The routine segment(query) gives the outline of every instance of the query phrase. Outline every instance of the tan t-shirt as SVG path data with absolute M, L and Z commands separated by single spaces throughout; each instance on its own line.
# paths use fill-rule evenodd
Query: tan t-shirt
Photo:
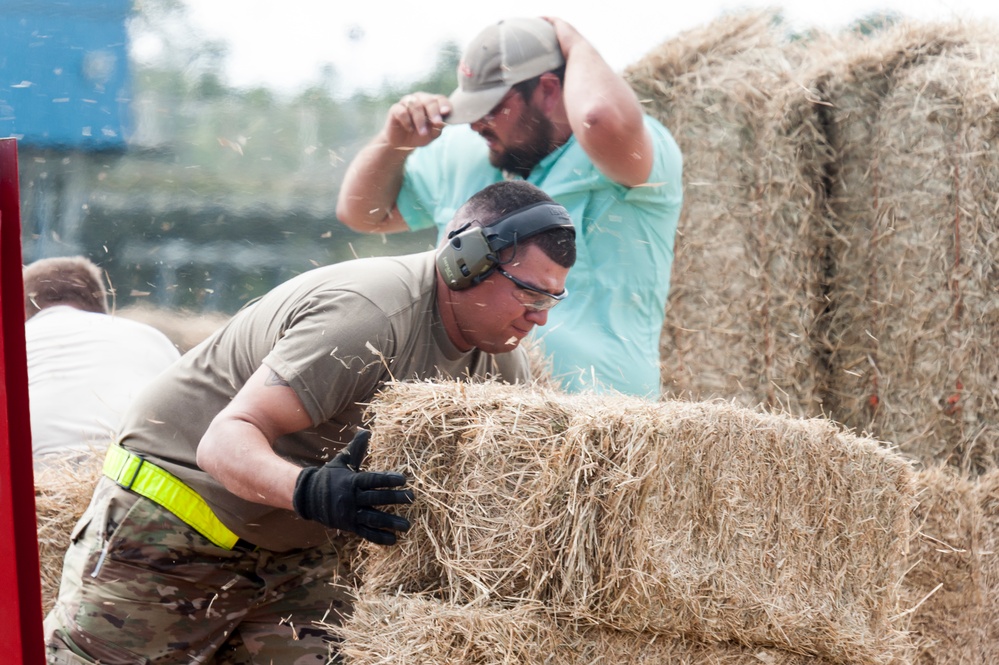
M 362 418 L 363 410 L 386 380 L 474 377 L 495 377 L 512 383 L 529 379 L 527 355 L 522 349 L 494 356 L 477 350 L 462 353 L 449 341 L 436 308 L 434 251 L 406 256 L 360 259 L 312 270 L 285 283 L 237 313 L 229 323 L 184 356 L 142 393 L 125 416 L 120 437 L 123 446 L 170 471 L 205 498 L 216 514 L 237 536 L 266 549 L 279 551 L 316 545 L 327 540 L 329 531 L 320 524 L 298 518 L 294 513 L 246 501 L 230 493 L 196 465 L 196 448 L 211 421 L 262 363 L 270 367 L 294 389 L 312 420 L 313 427 L 278 439 L 274 448 L 280 455 L 303 466 L 324 464 L 351 439 Z

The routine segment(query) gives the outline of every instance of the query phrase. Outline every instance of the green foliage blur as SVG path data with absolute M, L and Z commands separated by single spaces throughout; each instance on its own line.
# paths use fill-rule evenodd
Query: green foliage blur
M 141 304 L 167 308 L 230 313 L 282 281 L 311 268 L 360 256 L 410 253 L 430 248 L 437 238 L 433 231 L 385 236 L 356 234 L 335 218 L 335 202 L 344 171 L 356 152 L 380 129 L 389 107 L 405 93 L 418 89 L 447 94 L 455 88 L 459 48 L 445 43 L 422 79 L 401 85 L 384 84 L 374 92 L 341 93 L 334 66 L 323 67 L 312 84 L 290 96 L 264 88 L 235 89 L 223 80 L 224 46 L 204 40 L 180 40 L 186 31 L 183 4 L 174 0 L 141 0 L 129 31 L 159 37 L 165 55 L 153 62 L 134 62 L 131 108 L 135 123 L 127 152 L 120 154 L 62 154 L 53 152 L 20 155 L 25 262 L 52 255 L 84 254 L 104 268 L 114 288 L 117 306 Z

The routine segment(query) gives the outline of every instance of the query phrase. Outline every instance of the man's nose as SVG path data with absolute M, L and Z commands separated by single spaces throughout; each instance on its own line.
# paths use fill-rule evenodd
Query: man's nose
M 548 314 L 548 310 L 538 310 L 528 309 L 524 317 L 527 320 L 537 326 L 543 326 L 547 323 Z

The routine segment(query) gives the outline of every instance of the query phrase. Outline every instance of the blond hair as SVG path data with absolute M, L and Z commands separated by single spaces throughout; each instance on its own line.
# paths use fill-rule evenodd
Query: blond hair
M 84 256 L 39 259 L 23 269 L 25 313 L 26 320 L 44 308 L 59 305 L 67 305 L 85 311 L 101 313 L 108 313 L 108 301 L 101 270 Z

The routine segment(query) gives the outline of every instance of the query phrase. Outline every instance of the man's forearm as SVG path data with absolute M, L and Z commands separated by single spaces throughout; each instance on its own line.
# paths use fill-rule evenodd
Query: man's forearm
M 391 147 L 380 134 L 359 152 L 348 168 L 340 189 L 337 205 L 337 218 L 352 230 L 369 233 L 392 232 L 405 229 L 405 223 L 395 210 L 395 202 L 402 185 L 404 165 L 410 150 Z
M 300 468 L 275 454 L 271 446 L 254 426 L 238 420 L 216 419 L 209 427 L 199 446 L 197 460 L 199 465 L 223 485 L 228 491 L 248 501 L 290 510 L 292 506 L 292 494 Z

